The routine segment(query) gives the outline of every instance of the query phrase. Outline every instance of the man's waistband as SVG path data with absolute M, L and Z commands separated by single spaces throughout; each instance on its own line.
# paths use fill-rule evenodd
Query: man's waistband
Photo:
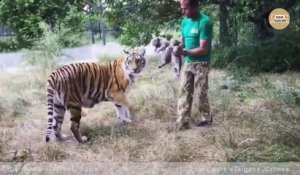
M 210 62 L 208 61 L 198 61 L 196 62 L 185 62 L 188 64 L 196 65 L 197 64 L 203 66 L 209 66 Z

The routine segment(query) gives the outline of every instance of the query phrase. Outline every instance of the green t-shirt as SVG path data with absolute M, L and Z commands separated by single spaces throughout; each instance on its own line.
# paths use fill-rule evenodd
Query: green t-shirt
M 199 13 L 199 17 L 197 20 L 193 20 L 185 17 L 182 22 L 181 27 L 182 37 L 183 35 L 185 45 L 185 49 L 188 50 L 198 47 L 199 47 L 200 40 L 208 40 L 208 45 L 209 43 L 208 49 L 208 53 L 207 55 L 197 56 L 186 56 L 185 59 L 186 63 L 187 62 L 210 61 L 211 50 L 212 30 L 212 23 L 209 17 L 203 13 Z

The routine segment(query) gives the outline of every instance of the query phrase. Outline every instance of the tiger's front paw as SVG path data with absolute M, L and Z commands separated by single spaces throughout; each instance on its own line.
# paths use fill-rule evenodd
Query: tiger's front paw
M 83 136 L 81 137 L 82 141 L 81 143 L 83 143 L 87 142 L 88 138 L 85 136 Z
M 123 123 L 131 123 L 132 121 L 132 120 L 126 117 L 120 117 L 119 120 Z
M 67 141 L 68 140 L 72 138 L 72 136 L 64 135 L 66 134 L 62 134 L 58 136 L 56 136 L 56 140 L 59 142 Z
M 127 109 L 126 112 L 126 118 L 132 120 L 135 118 L 135 114 L 134 110 L 130 109 L 132 110 Z

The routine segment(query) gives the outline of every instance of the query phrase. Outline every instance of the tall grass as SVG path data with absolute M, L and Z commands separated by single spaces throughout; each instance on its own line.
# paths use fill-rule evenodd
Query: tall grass
M 233 161 L 300 161 L 300 150 L 299 143 L 300 135 L 299 116 L 300 112 L 298 102 L 296 99 L 298 99 L 300 87 L 295 73 L 288 73 L 285 75 L 280 75 L 264 74 L 254 77 L 250 77 L 250 81 L 246 83 L 240 79 L 236 80 L 241 82 L 238 88 L 231 89 L 229 88 L 222 91 L 228 91 L 236 98 L 230 97 L 228 101 L 237 100 L 234 104 L 227 103 L 227 111 L 229 109 L 235 113 L 227 115 L 230 123 L 234 123 L 234 127 L 228 126 L 227 129 L 229 134 L 229 138 L 226 145 L 226 149 L 228 160 Z M 236 135 L 236 133 L 244 134 L 246 137 Z M 290 77 L 287 79 L 283 78 L 285 77 Z

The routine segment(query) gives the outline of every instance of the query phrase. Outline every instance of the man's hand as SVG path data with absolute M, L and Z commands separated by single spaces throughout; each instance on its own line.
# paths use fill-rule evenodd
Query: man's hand
M 180 57 L 180 56 L 185 54 L 185 53 L 182 47 L 178 46 L 174 46 L 173 51 L 175 56 Z

